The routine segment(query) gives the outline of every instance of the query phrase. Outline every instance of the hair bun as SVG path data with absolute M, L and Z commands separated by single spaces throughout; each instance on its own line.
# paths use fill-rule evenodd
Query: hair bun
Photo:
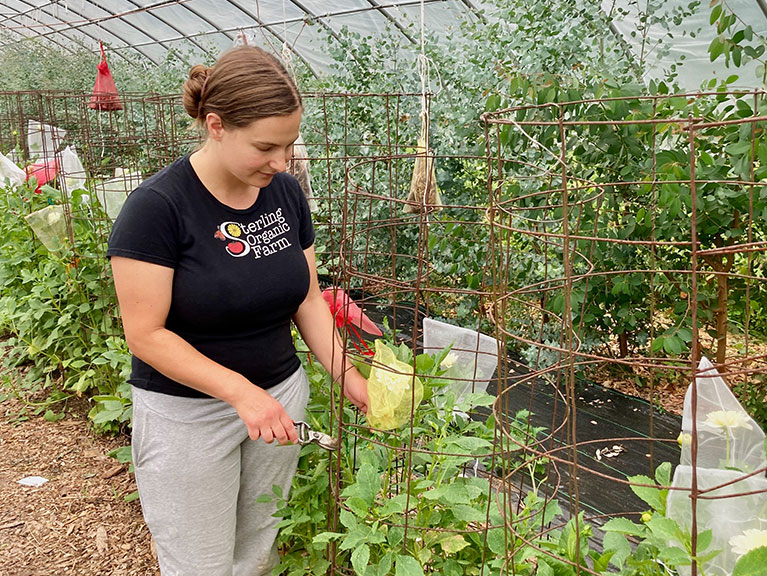
M 211 68 L 201 65 L 195 65 L 190 70 L 188 79 L 184 82 L 183 89 L 183 104 L 186 111 L 192 118 L 196 119 L 200 116 L 203 92 L 211 70 Z
M 199 65 L 192 67 L 183 88 L 183 103 L 186 111 L 195 121 L 196 127 L 207 133 L 206 120 L 208 113 L 216 113 L 224 128 L 244 128 L 256 120 L 277 116 L 286 116 L 302 109 L 301 96 L 291 76 L 276 56 L 256 46 L 239 46 L 226 51 L 219 58 L 214 66 L 209 68 Z

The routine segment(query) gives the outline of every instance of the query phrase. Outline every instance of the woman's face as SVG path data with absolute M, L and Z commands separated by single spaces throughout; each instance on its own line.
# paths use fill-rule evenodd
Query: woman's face
M 293 144 L 298 137 L 302 111 L 299 109 L 287 116 L 273 116 L 257 120 L 243 128 L 221 128 L 219 143 L 220 160 L 229 173 L 237 180 L 244 184 L 259 188 L 263 188 L 269 184 L 276 173 L 285 171 L 293 153 Z

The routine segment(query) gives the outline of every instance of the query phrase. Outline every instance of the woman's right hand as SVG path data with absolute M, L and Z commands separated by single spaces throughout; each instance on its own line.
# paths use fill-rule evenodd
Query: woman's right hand
M 126 338 L 132 353 L 172 380 L 223 400 L 233 406 L 248 428 L 249 436 L 254 440 L 261 438 L 269 444 L 276 439 L 280 444 L 297 443 L 297 434 L 292 421 L 278 401 L 264 390 L 256 386 L 239 374 L 207 358 L 177 334 L 168 330 L 165 326 L 171 303 L 174 270 L 168 267 L 129 258 L 113 256 L 111 262 Z
M 261 438 L 267 443 L 271 443 L 276 439 L 280 445 L 297 444 L 298 438 L 296 430 L 292 420 L 280 403 L 267 392 L 261 388 L 249 383 L 231 402 L 236 411 L 247 427 L 250 438 L 255 441 Z

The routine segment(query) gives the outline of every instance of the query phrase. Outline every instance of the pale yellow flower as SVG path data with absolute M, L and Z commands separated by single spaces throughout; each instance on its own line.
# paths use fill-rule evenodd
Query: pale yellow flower
M 61 216 L 60 212 L 56 211 L 50 211 L 47 215 L 47 221 L 50 226 L 52 226 L 56 224 L 61 218 Z
M 440 365 L 445 370 L 449 369 L 454 366 L 458 358 L 454 353 L 450 352 L 446 356 L 442 361 Z
M 737 535 L 730 538 L 729 543 L 734 553 L 740 556 L 754 549 L 767 546 L 767 530 L 751 529 L 746 529 L 743 534 Z
M 751 429 L 750 418 L 744 411 L 738 411 L 732 410 L 728 411 L 720 410 L 709 413 L 703 424 L 711 428 L 721 430 L 728 430 L 738 428 Z

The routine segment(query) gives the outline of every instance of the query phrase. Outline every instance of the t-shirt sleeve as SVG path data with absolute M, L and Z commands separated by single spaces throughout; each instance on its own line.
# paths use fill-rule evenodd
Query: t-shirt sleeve
M 117 256 L 135 259 L 168 267 L 175 268 L 178 260 L 180 231 L 178 214 L 171 202 L 157 190 L 151 188 L 139 187 L 129 195 L 114 224 L 109 238 L 107 257 Z

